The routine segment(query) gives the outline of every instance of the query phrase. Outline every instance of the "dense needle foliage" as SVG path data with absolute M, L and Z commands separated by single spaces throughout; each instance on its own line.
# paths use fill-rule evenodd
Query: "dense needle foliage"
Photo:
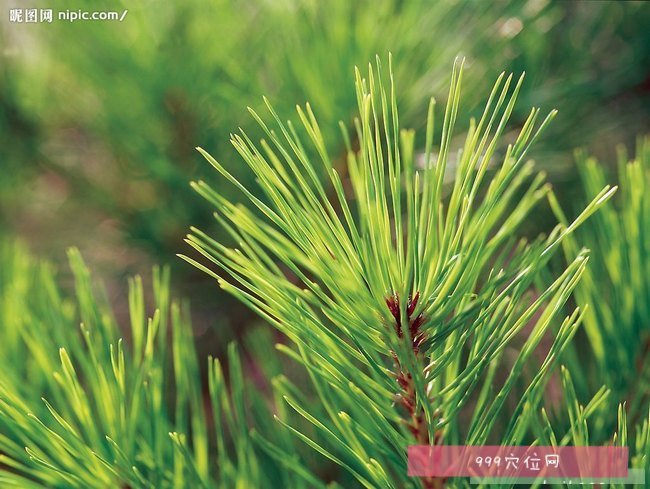
M 462 62 L 454 64 L 447 102 L 442 110 L 431 98 L 422 135 L 402 126 L 397 101 L 401 95 L 390 60 L 386 70 L 378 59 L 364 78 L 357 69 L 355 81 L 358 118 L 340 125 L 342 143 L 332 142 L 334 128 L 321 128 L 311 106 L 298 107 L 299 124 L 284 120 L 266 99 L 269 118 L 250 110 L 263 137 L 258 145 L 242 130 L 230 140 L 255 178 L 242 178 L 200 149 L 219 174 L 216 188 L 202 180 L 191 185 L 216 209 L 220 238 L 193 227 L 187 241 L 202 257 L 182 256 L 277 329 L 277 336 L 262 330 L 246 336 L 246 358 L 231 343 L 226 361 L 197 358 L 188 305 L 171 298 L 169 269 L 154 268 L 150 293 L 138 276 L 129 282 L 128 321 L 117 320 L 104 291 L 94 283 L 77 250 L 69 251 L 70 284 L 47 263 L 37 262 L 19 244 L 3 243 L 0 248 L 0 371 L 0 485 L 67 488 L 250 487 L 465 487 L 468 480 L 406 477 L 406 448 L 414 444 L 517 444 L 570 445 L 611 444 L 630 447 L 631 467 L 649 469 L 650 427 L 648 413 L 650 288 L 648 284 L 649 147 L 647 140 L 640 141 L 636 160 L 619 162 L 620 195 L 613 206 L 606 171 L 593 160 L 580 155 L 585 199 L 583 206 L 565 214 L 545 176 L 526 157 L 555 115 L 532 108 L 513 136 L 510 123 L 524 79 L 501 73 L 478 118 L 467 121 L 461 108 Z M 527 239 L 521 229 L 548 204 L 559 221 L 548 233 Z M 330 149 L 345 146 L 344 158 Z M 577 346 L 587 338 L 589 349 Z
M 576 301 L 591 304 L 585 315 L 583 335 L 579 342 L 574 342 L 567 353 L 567 361 L 574 371 L 584 373 L 576 377 L 576 388 L 583 396 L 598 383 L 606 385 L 612 392 L 595 427 L 595 441 L 600 441 L 613 430 L 613 419 L 605 414 L 617 408 L 616 404 L 625 401 L 624 405 L 618 407 L 619 417 L 624 416 L 631 427 L 629 437 L 634 466 L 646 468 L 646 480 L 650 480 L 648 470 L 650 461 L 650 259 L 650 139 L 641 137 L 638 141 L 635 158 L 630 160 L 624 148 L 619 148 L 618 161 L 615 167 L 620 188 L 618 195 L 614 202 L 595 215 L 591 224 L 580 229 L 575 238 L 565 241 L 565 250 L 568 258 L 576 251 L 578 240 L 598 252 L 594 254 L 575 292 Z M 586 155 L 584 151 L 578 151 L 577 156 L 584 191 L 588 195 L 609 179 L 614 179 L 609 169 Z M 565 221 L 566 217 L 557 203 L 552 203 L 558 219 Z
M 268 406 L 254 389 L 249 389 L 235 345 L 229 347 L 227 362 L 229 374 L 225 376 L 220 360 L 210 358 L 207 362 L 207 382 L 202 381 L 186 304 L 170 298 L 168 269 L 153 269 L 152 292 L 146 294 L 139 276 L 129 282 L 129 329 L 120 329 L 103 293 L 97 288 L 76 249 L 69 252 L 74 288 L 74 294 L 58 288 L 51 265 L 37 262 L 20 245 L 4 243 L 0 249 L 0 339 L 4 353 L 0 361 L 0 486 L 67 488 L 111 487 L 131 488 L 212 487 L 226 488 L 275 487 L 271 480 L 285 487 L 319 487 L 319 482 L 302 467 L 297 455 L 287 456 L 292 441 L 274 433 L 274 442 L 286 450 L 283 464 L 274 460 L 272 449 L 255 448 L 249 433 L 249 421 L 254 419 L 261 433 L 269 432 L 264 421 L 271 416 Z
M 414 153 L 415 132 L 401 129 L 391 69 L 386 75 L 379 62 L 363 79 L 358 71 L 355 83 L 360 117 L 356 122 L 358 151 L 349 145 L 346 168 L 335 167 L 310 106 L 298 109 L 301 127 L 282 122 L 268 103 L 273 126 L 251 111 L 267 136 L 256 146 L 244 132 L 232 136 L 233 145 L 258 178 L 258 188 L 244 187 L 225 167 L 201 149 L 210 163 L 251 201 L 252 208 L 235 205 L 202 181 L 193 186 L 217 208 L 216 218 L 239 245 L 232 249 L 195 228 L 187 241 L 220 269 L 215 270 L 190 258 L 186 259 L 216 278 L 223 289 L 237 296 L 293 341 L 281 349 L 307 370 L 328 417 L 316 418 L 299 398 L 286 394 L 287 404 L 317 427 L 325 442 L 320 443 L 289 426 L 297 436 L 322 454 L 349 470 L 364 487 L 398 487 L 419 483 L 406 477 L 406 445 L 420 443 L 470 444 L 534 442 L 533 431 L 541 426 L 549 443 L 575 441 L 592 407 L 572 421 L 570 434 L 549 437 L 548 419 L 537 419 L 550 374 L 584 317 L 579 307 L 565 318 L 562 311 L 588 263 L 588 250 L 576 250 L 566 268 L 544 284 L 542 279 L 548 262 L 568 236 L 609 199 L 614 190 L 605 185 L 571 223 L 559 223 L 550 234 L 528 241 L 518 238 L 518 228 L 547 197 L 555 201 L 550 187 L 525 158 L 529 147 L 552 118 L 554 111 L 540 121 L 540 109 L 533 109 L 514 142 L 502 148 L 499 143 L 524 78 L 500 75 L 478 122 L 472 120 L 464 144 L 454 153 L 452 138 L 459 111 L 462 65 L 455 64 L 438 146 L 432 140 L 437 105 L 430 101 L 424 155 Z M 516 357 L 509 365 L 504 350 L 518 340 Z M 507 403 L 515 385 L 525 382 L 512 405 Z M 446 481 L 423 479 L 424 487 L 438 487 Z M 304 141 L 312 145 L 320 157 L 310 159 Z M 444 186 L 446 172 L 454 173 L 451 189 Z M 535 374 L 527 377 L 523 368 L 538 363 Z M 543 337 L 552 339 L 536 356 Z M 318 176 L 325 173 L 327 186 Z M 569 374 L 564 385 L 571 389 Z

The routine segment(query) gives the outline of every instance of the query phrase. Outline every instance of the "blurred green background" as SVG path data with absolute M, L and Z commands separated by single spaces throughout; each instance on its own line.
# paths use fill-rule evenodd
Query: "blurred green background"
M 338 122 L 352 135 L 356 103 L 352 70 L 392 51 L 403 127 L 423 128 L 429 96 L 444 101 L 454 57 L 466 57 L 460 126 L 477 113 L 495 78 L 503 70 L 528 73 L 510 129 L 522 123 L 533 105 L 548 111 L 558 107 L 560 114 L 530 156 L 547 171 L 563 199 L 572 200 L 576 175 L 573 150 L 582 146 L 605 162 L 614 160 L 616 144 L 632 145 L 637 135 L 650 131 L 650 5 L 643 2 L 465 1 L 375 0 L 371 1 L 257 0 L 98 2 L 56 0 L 29 6 L 53 10 L 53 23 L 10 23 L 10 8 L 26 8 L 22 2 L 4 2 L 0 12 L 0 165 L 0 235 L 23 238 L 34 251 L 57 262 L 63 260 L 67 246 L 77 245 L 93 269 L 107 282 L 112 301 L 125 305 L 125 292 L 117 287 L 125 275 L 147 271 L 154 262 L 171 263 L 178 293 L 191 297 L 199 337 L 204 345 L 223 345 L 254 317 L 217 290 L 217 284 L 174 257 L 176 252 L 187 251 L 182 239 L 190 225 L 213 228 L 210 208 L 189 188 L 188 181 L 204 177 L 214 186 L 227 187 L 193 148 L 201 145 L 245 180 L 250 178 L 229 145 L 229 134 L 242 126 L 254 140 L 261 135 L 245 108 L 262 109 L 265 94 L 283 119 L 295 116 L 295 104 L 311 103 L 335 160 L 345 152 Z M 58 12 L 82 10 L 127 12 L 123 21 L 58 21 Z M 532 227 L 544 227 L 544 215 Z

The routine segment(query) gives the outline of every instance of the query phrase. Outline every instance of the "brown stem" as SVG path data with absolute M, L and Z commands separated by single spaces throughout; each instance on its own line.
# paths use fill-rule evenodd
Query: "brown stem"
M 423 445 L 438 444 L 442 433 L 435 433 L 433 443 L 430 437 L 423 407 L 418 407 L 416 391 L 412 375 L 403 368 L 394 352 L 392 352 L 394 363 L 396 380 L 400 390 L 396 396 L 396 402 L 401 405 L 405 413 L 403 421 L 413 436 L 416 444 Z M 420 297 L 418 291 L 413 297 L 409 297 L 406 313 L 412 348 L 419 366 L 424 363 L 420 351 L 420 347 L 424 339 L 424 333 L 420 330 L 425 318 L 421 313 L 413 317 Z M 399 338 L 403 337 L 403 333 L 399 298 L 396 293 L 386 299 L 386 303 L 395 321 L 394 325 L 395 331 Z M 421 481 L 425 489 L 440 489 L 444 487 L 446 479 L 437 477 L 422 477 Z

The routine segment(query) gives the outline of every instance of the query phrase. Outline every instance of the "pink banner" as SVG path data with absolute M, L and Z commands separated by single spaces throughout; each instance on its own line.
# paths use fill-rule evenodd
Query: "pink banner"
M 628 448 L 603 446 L 599 447 L 497 446 L 438 446 L 414 445 L 408 447 L 408 476 L 431 477 L 546 477 L 625 478 L 628 474 Z

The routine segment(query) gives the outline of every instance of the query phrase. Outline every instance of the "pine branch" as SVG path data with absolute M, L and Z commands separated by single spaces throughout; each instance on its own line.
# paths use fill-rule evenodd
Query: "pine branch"
M 633 467 L 645 468 L 649 477 L 650 461 L 646 427 L 650 404 L 648 389 L 650 385 L 650 359 L 647 354 L 650 344 L 650 266 L 646 258 L 650 250 L 650 194 L 646 191 L 650 186 L 650 138 L 639 138 L 636 159 L 629 160 L 624 150 L 620 149 L 617 169 L 620 191 L 617 199 L 594 217 L 593 221 L 564 243 L 565 256 L 570 256 L 576 251 L 578 241 L 597 251 L 575 293 L 578 302 L 590 305 L 584 320 L 586 337 L 589 348 L 588 364 L 581 367 L 598 373 L 593 376 L 576 376 L 577 390 L 583 393 L 596 387 L 592 379 L 604 384 L 613 391 L 603 412 L 608 413 L 625 404 L 625 417 L 619 417 L 618 426 L 604 414 L 596 427 L 594 435 L 599 441 L 611 438 L 612 434 L 620 440 L 628 429 L 626 424 L 636 425 L 636 439 L 629 445 L 637 447 Z M 607 179 L 608 169 L 581 151 L 577 155 L 583 192 L 589 195 Z M 579 362 L 575 345 L 567 353 L 567 365 L 574 366 Z M 555 199 L 551 201 L 553 208 L 561 222 L 567 220 Z
M 291 445 L 282 446 L 291 458 L 292 467 L 277 467 L 273 460 L 254 444 L 249 434 L 251 419 L 271 419 L 267 404 L 248 388 L 237 351 L 232 344 L 228 352 L 228 377 L 223 372 L 222 362 L 210 357 L 208 364 L 209 392 L 204 395 L 187 305 L 170 297 L 169 270 L 156 268 L 153 273 L 153 313 L 147 313 L 143 282 L 138 276 L 129 282 L 130 329 L 122 331 L 76 250 L 68 252 L 76 289 L 73 297 L 61 292 L 49 264 L 35 262 L 19 245 L 0 244 L 0 340 L 7 350 L 0 362 L 0 486 L 71 488 L 110 487 L 130 488 L 199 487 L 273 487 L 272 480 L 293 487 L 318 487 Z
M 516 140 L 501 153 L 499 143 L 524 78 L 500 75 L 479 121 L 471 121 L 463 147 L 458 150 L 455 177 L 451 190 L 443 186 L 452 156 L 452 140 L 459 110 L 462 62 L 454 66 L 440 144 L 435 149 L 432 140 L 436 103 L 430 104 L 422 167 L 416 163 L 414 132 L 400 129 L 392 69 L 385 75 L 378 59 L 376 70 L 370 67 L 367 79 L 356 73 L 356 90 L 360 116 L 356 123 L 359 151 L 347 151 L 349 182 L 343 182 L 329 155 L 311 107 L 298 108 L 301 127 L 282 122 L 267 101 L 273 127 L 251 110 L 267 137 L 258 147 L 242 131 L 230 140 L 259 180 L 257 190 L 243 185 L 221 164 L 199 148 L 215 169 L 249 199 L 252 209 L 234 204 L 201 180 L 192 186 L 217 208 L 216 219 L 240 246 L 232 250 L 195 227 L 186 241 L 214 266 L 209 267 L 189 257 L 182 257 L 218 280 L 224 290 L 236 296 L 291 339 L 294 346 L 280 348 L 306 368 L 328 416 L 316 420 L 306 407 L 287 395 L 288 404 L 318 428 L 325 442 L 318 442 L 289 427 L 312 448 L 349 470 L 364 487 L 400 487 L 417 483 L 406 478 L 406 446 L 417 443 L 486 443 L 501 415 L 512 419 L 503 441 L 514 445 L 529 437 L 533 415 L 541 402 L 547 378 L 583 317 L 578 310 L 566 318 L 559 329 L 554 328 L 587 263 L 587 250 L 577 251 L 566 269 L 532 299 L 527 294 L 565 238 L 607 201 L 614 191 L 606 185 L 572 223 L 558 225 L 549 235 L 529 243 L 515 240 L 520 223 L 533 217 L 537 205 L 552 191 L 524 160 L 528 149 L 553 117 L 554 111 L 538 123 L 540 109 L 532 109 Z M 543 336 L 551 333 L 555 336 L 538 373 L 531 379 L 514 413 L 504 413 L 504 405 Z M 524 340 L 516 361 L 500 389 L 494 381 L 494 368 L 502 362 L 504 350 L 516 337 Z M 482 383 L 481 393 L 467 428 L 461 411 L 471 408 L 470 397 Z M 314 146 L 318 159 L 309 158 L 304 139 Z M 424 480 L 424 487 L 434 487 L 444 481 Z M 327 187 L 317 176 L 325 171 Z

